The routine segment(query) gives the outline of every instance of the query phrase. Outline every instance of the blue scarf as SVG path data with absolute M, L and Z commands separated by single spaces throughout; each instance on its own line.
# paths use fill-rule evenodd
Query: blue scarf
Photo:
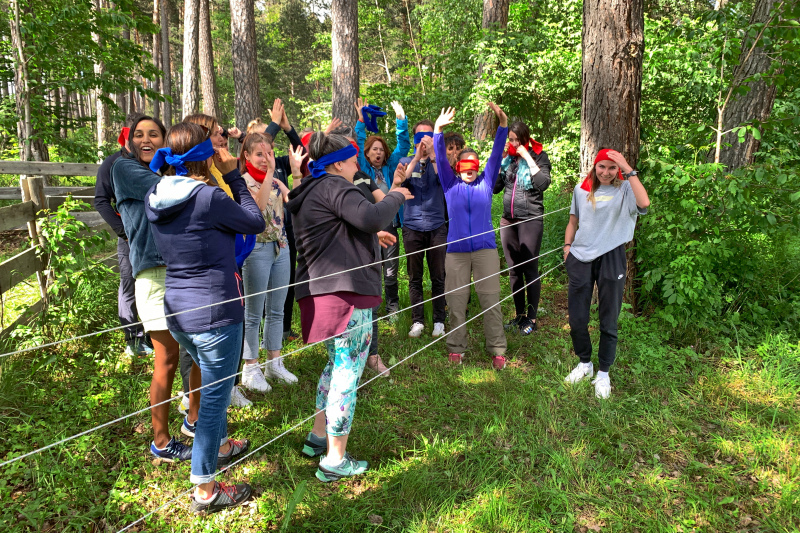
M 362 117 L 367 130 L 371 132 L 378 133 L 377 118 L 380 117 L 386 116 L 387 113 L 378 106 L 374 105 L 369 105 L 361 108 Z
M 523 190 L 531 190 L 533 186 L 530 169 L 524 158 L 519 157 L 518 166 L 516 172 L 516 182 L 518 187 Z M 501 172 L 505 174 L 513 161 L 515 159 L 510 156 L 506 156 L 501 163 Z
M 175 168 L 176 175 L 181 176 L 187 175 L 188 171 L 184 164 L 186 162 L 195 162 L 204 161 L 214 155 L 214 149 L 210 139 L 206 139 L 205 141 L 195 146 L 183 154 L 174 154 L 171 148 L 162 148 L 157 151 L 150 164 L 150 169 L 157 174 L 163 166 L 167 164 Z
M 327 174 L 325 167 L 334 163 L 346 160 L 357 155 L 359 151 L 351 144 L 348 145 L 334 152 L 325 155 L 317 160 L 313 161 L 308 164 L 309 169 L 313 178 L 318 178 Z

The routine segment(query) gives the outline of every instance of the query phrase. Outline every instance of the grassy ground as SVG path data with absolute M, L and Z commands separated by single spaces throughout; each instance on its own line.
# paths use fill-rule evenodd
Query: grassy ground
M 557 276 L 544 285 L 540 329 L 530 337 L 509 334 L 510 368 L 494 372 L 482 350 L 480 319 L 472 323 L 470 350 L 463 367 L 449 365 L 442 341 L 392 371 L 391 379 L 377 381 L 361 390 L 349 451 L 373 465 L 369 474 L 326 486 L 313 477 L 317 464 L 298 453 L 310 424 L 287 435 L 223 477 L 228 482 L 247 480 L 257 489 L 251 504 L 204 519 L 191 517 L 185 495 L 134 531 L 267 531 L 281 528 L 291 496 L 305 482 L 305 492 L 286 525 L 289 531 L 795 531 L 800 521 L 800 455 L 796 453 L 800 429 L 800 346 L 795 338 L 769 337 L 754 351 L 720 350 L 721 339 L 706 346 L 675 348 L 665 343 L 667 335 L 646 320 L 623 313 L 618 363 L 611 372 L 614 391 L 611 401 L 598 402 L 589 383 L 567 388 L 561 381 L 574 364 L 567 328 L 564 289 Z M 154 465 L 147 451 L 151 430 L 149 415 L 143 414 L 0 470 L 0 531 L 115 531 L 189 488 L 189 465 Z M 56 363 L 35 370 L 38 358 L 4 363 L 0 384 L 0 459 L 5 459 L 147 406 L 148 362 L 125 359 L 119 334 L 61 351 Z M 315 387 L 326 354 L 317 346 L 290 357 L 286 366 L 301 378 L 296 386 L 277 385 L 271 394 L 249 394 L 256 404 L 252 410 L 230 409 L 230 433 L 260 446 L 312 413 Z M 420 339 L 407 339 L 407 312 L 397 323 L 381 325 L 381 351 L 385 360 L 398 360 L 430 342 L 429 332 Z M 178 431 L 181 416 L 172 408 L 174 431 Z M 474 297 L 471 314 L 480 312 Z

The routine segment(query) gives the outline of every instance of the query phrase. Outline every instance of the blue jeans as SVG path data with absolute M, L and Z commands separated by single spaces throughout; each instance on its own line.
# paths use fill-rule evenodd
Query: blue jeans
M 190 481 L 196 485 L 214 480 L 217 464 L 219 447 L 227 441 L 227 410 L 234 381 L 233 375 L 237 372 L 242 338 L 242 322 L 198 333 L 171 331 L 172 336 L 184 347 L 201 369 L 203 387 L 219 380 L 225 380 L 202 389 L 200 405 L 193 446 Z
M 290 272 L 289 248 L 279 248 L 273 241 L 266 243 L 257 243 L 243 265 L 242 272 L 245 296 L 276 288 L 280 289 L 264 294 L 259 294 L 245 298 L 245 338 L 243 359 L 258 359 L 258 338 L 262 317 L 266 316 L 262 347 L 267 350 L 281 350 L 282 343 L 284 305 L 288 291 Z

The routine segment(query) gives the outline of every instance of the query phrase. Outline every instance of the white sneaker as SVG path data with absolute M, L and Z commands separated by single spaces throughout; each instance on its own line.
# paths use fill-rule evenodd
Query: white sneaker
M 593 365 L 590 361 L 589 363 L 579 363 L 577 367 L 575 367 L 565 379 L 566 383 L 574 384 L 579 382 L 586 378 L 590 378 L 594 375 L 593 369 Z
M 434 327 L 432 333 L 432 337 L 436 338 L 444 334 L 445 332 L 445 328 L 444 324 L 440 322 L 436 322 L 435 324 L 434 322 Z
M 245 364 L 244 367 L 241 380 L 241 385 L 247 389 L 259 392 L 271 392 L 271 386 L 267 382 L 263 373 L 258 363 L 255 364 Z
M 239 387 L 240 386 L 233 386 L 231 393 L 231 400 L 230 405 L 236 407 L 248 408 L 248 409 L 252 406 L 252 402 L 246 398 Z
M 181 393 L 182 397 L 180 401 L 177 406 L 180 413 L 185 416 L 188 414 L 189 404 L 189 395 Z
M 298 382 L 298 378 L 286 369 L 284 365 L 283 358 L 279 358 L 279 359 L 268 361 L 264 370 L 266 378 L 282 381 L 288 384 L 294 384 Z
M 611 387 L 609 374 L 606 372 L 598 372 L 597 377 L 592 382 L 595 386 L 595 394 L 596 398 L 601 399 L 609 399 L 611 392 Z
M 418 322 L 414 322 L 409 332 L 409 337 L 416 338 L 420 337 L 422 333 L 424 330 L 424 326 L 423 324 Z

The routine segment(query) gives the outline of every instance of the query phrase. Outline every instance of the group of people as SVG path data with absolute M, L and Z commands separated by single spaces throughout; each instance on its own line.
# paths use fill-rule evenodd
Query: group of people
M 301 452 L 320 459 L 316 477 L 325 483 L 365 472 L 369 465 L 347 453 L 360 378 L 366 366 L 385 376 L 390 373 L 379 356 L 377 314 L 383 302 L 387 315 L 398 312 L 399 237 L 406 250 L 412 317 L 409 338 L 425 333 L 423 275 L 426 261 L 431 282 L 433 337 L 445 335 L 449 361 L 461 365 L 468 347 L 466 317 L 472 281 L 483 313 L 485 344 L 495 370 L 506 368 L 506 330 L 528 335 L 535 331 L 540 292 L 538 261 L 543 232 L 544 194 L 549 187 L 551 166 L 547 155 L 523 121 L 511 123 L 497 104 L 488 104 L 500 123 L 483 171 L 479 156 L 460 135 L 442 131 L 454 121 L 455 109 L 444 109 L 436 121 L 421 120 L 412 127 L 413 156 L 406 113 L 398 102 L 391 103 L 396 117 L 396 147 L 391 153 L 376 124 L 387 112 L 358 99 L 358 121 L 351 127 L 334 118 L 325 131 L 294 131 L 280 100 L 274 102 L 269 125 L 254 119 L 244 131 L 223 128 L 213 116 L 193 114 L 168 129 L 157 119 L 142 115 L 130 116 L 119 138 L 121 150 L 104 161 L 98 173 L 95 206 L 118 235 L 120 272 L 119 313 L 131 356 L 153 354 L 154 365 L 150 393 L 154 437 L 149 451 L 164 461 L 191 460 L 192 511 L 206 514 L 243 503 L 253 492 L 247 483 L 229 486 L 215 480 L 216 471 L 247 453 L 249 440 L 228 437 L 227 407 L 251 405 L 240 388 L 268 393 L 271 380 L 292 384 L 298 381 L 280 357 L 283 340 L 294 335 L 291 328 L 294 302 L 298 303 L 303 342 L 326 344 L 328 359 L 317 385 L 315 421 Z M 581 363 L 565 378 L 571 384 L 594 375 L 588 323 L 593 286 L 598 286 L 600 322 L 599 373 L 594 381 L 596 396 L 608 399 L 611 389 L 608 373 L 616 354 L 617 326 L 625 280 L 625 244 L 632 239 L 636 218 L 650 205 L 646 190 L 621 153 L 602 149 L 586 179 L 575 188 L 563 253 L 569 278 L 569 315 L 573 345 Z M 504 325 L 500 305 L 500 264 L 491 212 L 493 195 L 503 193 L 503 212 L 499 232 L 510 275 L 516 316 Z M 170 434 L 168 401 L 177 370 L 183 379 L 182 434 L 194 439 L 191 447 Z M 286 156 L 275 157 L 274 142 L 282 129 L 291 145 Z M 230 137 L 240 144 L 238 158 L 227 150 Z

